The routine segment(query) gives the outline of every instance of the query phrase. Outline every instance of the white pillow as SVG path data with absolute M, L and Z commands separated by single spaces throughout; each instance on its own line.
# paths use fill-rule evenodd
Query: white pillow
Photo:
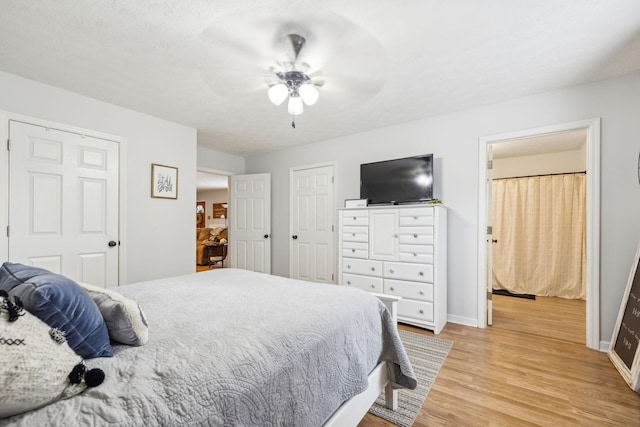
M 139 346 L 145 344 L 148 340 L 148 326 L 144 313 L 138 303 L 125 297 L 117 292 L 85 283 L 79 283 L 89 294 L 97 305 L 103 317 L 112 340 L 129 345 Z
M 24 309 L 15 321 L 10 322 L 6 298 L 0 296 L 0 419 L 40 407 L 55 401 L 71 397 L 83 391 L 87 387 L 85 383 L 71 384 L 68 378 L 75 366 L 82 363 L 82 358 L 73 351 L 58 331 L 57 336 L 58 341 L 54 340 L 55 333 L 50 333 L 54 329 Z

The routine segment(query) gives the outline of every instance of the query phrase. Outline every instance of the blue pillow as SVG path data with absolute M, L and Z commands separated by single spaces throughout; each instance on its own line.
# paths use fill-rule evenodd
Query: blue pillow
M 112 352 L 107 327 L 97 305 L 86 291 L 71 279 L 40 268 L 14 263 L 5 262 L 0 269 L 0 289 L 5 290 L 11 296 L 18 297 L 22 302 L 26 310 L 37 317 L 51 327 L 59 329 L 65 332 L 68 344 L 77 354 L 86 359 L 98 357 L 112 357 Z

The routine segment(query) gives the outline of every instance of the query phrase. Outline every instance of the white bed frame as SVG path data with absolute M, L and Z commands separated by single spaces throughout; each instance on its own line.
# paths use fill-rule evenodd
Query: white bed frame
M 324 427 L 352 427 L 357 425 L 365 415 L 376 400 L 379 395 L 384 391 L 385 395 L 385 405 L 387 408 L 395 411 L 398 407 L 397 396 L 397 390 L 392 389 L 388 376 L 387 363 L 383 361 L 376 366 L 368 376 L 368 388 L 361 393 L 353 397 L 341 405 L 333 415 L 324 425 Z M 397 325 L 397 301 L 402 298 L 387 295 L 377 294 L 373 294 L 383 302 L 392 315 L 393 320 Z

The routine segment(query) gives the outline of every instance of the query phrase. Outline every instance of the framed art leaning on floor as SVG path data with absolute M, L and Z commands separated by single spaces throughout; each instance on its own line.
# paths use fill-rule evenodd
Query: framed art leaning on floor
M 640 267 L 640 243 L 639 245 L 631 269 L 610 346 L 609 357 L 622 376 L 633 390 L 640 393 Z

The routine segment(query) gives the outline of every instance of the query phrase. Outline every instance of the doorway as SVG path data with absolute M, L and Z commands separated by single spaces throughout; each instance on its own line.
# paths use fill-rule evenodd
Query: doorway
M 229 221 L 226 207 L 229 200 L 229 175 L 222 172 L 198 170 L 196 177 L 196 240 L 196 272 L 227 266 L 226 257 L 228 250 L 227 242 L 228 238 L 228 227 Z M 208 246 L 203 243 L 219 245 L 214 248 Z
M 570 131 L 507 141 L 491 145 L 493 158 L 491 190 L 488 194 L 488 203 L 492 208 L 491 222 L 493 239 L 491 244 L 492 272 L 490 279 L 492 327 L 583 344 L 586 344 L 585 282 L 586 182 L 586 129 Z
M 490 193 L 487 183 L 491 175 L 487 155 L 496 147 L 514 140 L 578 131 L 584 131 L 586 135 L 586 253 L 586 343 L 589 348 L 600 349 L 599 336 L 599 172 L 599 155 L 600 119 L 594 119 L 498 135 L 481 138 L 479 146 L 479 222 L 478 269 L 478 327 L 486 327 L 490 314 L 492 293 L 488 291 L 488 283 L 493 283 L 493 276 L 488 275 L 492 264 L 491 251 L 486 242 L 492 242 L 491 218 L 487 198 Z

